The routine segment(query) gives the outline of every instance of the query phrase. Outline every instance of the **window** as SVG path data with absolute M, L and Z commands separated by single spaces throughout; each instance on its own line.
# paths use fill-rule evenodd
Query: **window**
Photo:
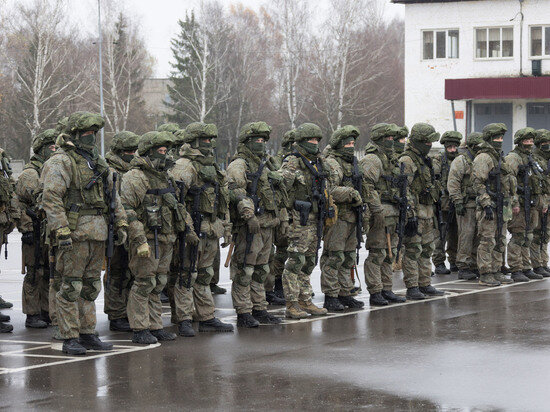
M 459 57 L 459 30 L 437 30 L 435 31 L 423 31 L 423 59 L 426 60 L 436 59 L 455 58 Z
M 494 28 L 479 28 L 475 30 L 476 44 L 476 58 L 506 58 L 513 57 L 513 27 L 496 27 Z
M 550 57 L 550 26 L 532 26 L 530 31 L 531 39 L 530 43 L 531 47 L 531 56 L 534 57 L 544 57 L 542 56 Z

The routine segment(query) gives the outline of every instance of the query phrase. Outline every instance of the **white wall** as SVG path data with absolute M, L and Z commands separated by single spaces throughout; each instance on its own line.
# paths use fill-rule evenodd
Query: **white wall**
M 482 0 L 473 1 L 406 5 L 405 20 L 405 121 L 409 128 L 416 122 L 429 122 L 440 132 L 453 129 L 451 102 L 444 99 L 445 79 L 481 77 L 499 77 L 520 76 L 520 35 L 519 0 Z M 514 58 L 481 60 L 475 58 L 474 28 L 489 26 L 514 26 Z M 432 29 L 459 29 L 459 59 L 443 59 L 423 60 L 422 30 Z M 550 24 L 550 0 L 525 0 L 523 4 L 524 21 L 523 26 L 523 75 L 531 75 L 531 58 L 529 57 L 530 25 Z M 514 105 L 514 129 L 525 127 L 525 101 L 517 101 Z M 543 59 L 542 68 L 544 74 L 550 74 L 550 59 Z M 455 101 L 455 110 L 462 110 L 466 115 L 466 105 L 464 101 Z M 465 133 L 465 120 L 457 120 L 457 127 L 460 132 Z

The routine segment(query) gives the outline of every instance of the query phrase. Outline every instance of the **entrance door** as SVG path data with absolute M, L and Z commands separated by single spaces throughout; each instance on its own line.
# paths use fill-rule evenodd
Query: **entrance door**
M 490 123 L 504 123 L 508 129 L 504 137 L 503 150 L 505 155 L 506 154 L 513 149 L 513 117 L 512 110 L 513 108 L 512 103 L 474 103 L 474 109 L 475 117 L 474 119 L 475 131 L 481 132 L 484 126 Z
M 527 126 L 536 129 L 550 129 L 550 103 L 527 103 Z

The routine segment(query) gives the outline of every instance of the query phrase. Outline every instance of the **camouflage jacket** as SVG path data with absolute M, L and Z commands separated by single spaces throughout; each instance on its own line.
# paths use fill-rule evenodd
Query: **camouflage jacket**
M 21 213 L 18 203 L 17 196 L 14 189 L 15 183 L 13 179 L 10 164 L 10 160 L 4 150 L 0 148 L 0 164 L 2 176 L 0 176 L 2 186 L 1 189 L 6 201 L 0 199 L 0 231 L 2 235 L 9 234 L 13 229 L 15 225 L 15 221 L 20 218 Z
M 543 151 L 536 147 L 533 152 L 533 158 L 540 166 L 543 171 L 544 180 L 543 181 L 543 192 L 545 196 L 545 200 L 548 204 L 550 201 L 550 153 Z
M 48 223 L 48 228 L 52 231 L 56 231 L 60 228 L 67 227 L 71 228 L 71 237 L 73 241 L 105 241 L 107 237 L 107 220 L 108 202 L 106 192 L 112 189 L 112 177 L 105 160 L 99 155 L 94 160 L 103 174 L 89 189 L 84 188 L 94 175 L 86 159 L 77 153 L 73 144 L 59 139 L 60 147 L 44 164 L 40 180 L 40 186 L 42 190 L 42 201 L 41 205 L 45 212 Z M 115 211 L 115 227 L 126 225 L 126 215 L 118 196 Z
M 516 146 L 505 158 L 506 163 L 507 163 L 516 179 L 517 184 L 516 189 L 518 200 L 522 208 L 525 200 L 524 195 L 525 179 L 531 191 L 531 202 L 538 202 L 547 203 L 545 192 L 545 184 L 546 176 L 542 167 L 534 158 L 532 153 L 526 153 Z
M 474 190 L 472 180 L 472 166 L 475 155 L 470 148 L 466 147 L 462 153 L 456 158 L 455 158 L 451 164 L 448 176 L 447 185 L 447 189 L 450 198 L 455 204 L 460 203 L 469 208 L 475 208 L 476 193 Z
M 37 198 L 40 186 L 40 175 L 44 162 L 39 156 L 34 155 L 19 176 L 15 186 L 15 192 L 17 196 L 21 213 L 20 219 L 17 222 L 17 227 L 20 233 L 32 232 L 33 228 L 32 219 L 26 214 L 26 209 L 29 208 L 36 212 L 37 212 Z
M 449 158 L 446 150 L 445 149 L 441 152 L 431 158 L 434 172 L 440 194 L 441 207 L 443 211 L 449 211 L 450 206 L 449 195 L 447 189 L 447 185 L 450 168 L 452 163 L 454 159 Z

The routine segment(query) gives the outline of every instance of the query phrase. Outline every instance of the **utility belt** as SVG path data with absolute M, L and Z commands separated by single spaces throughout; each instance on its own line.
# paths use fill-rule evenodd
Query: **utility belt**
M 78 218 L 81 216 L 105 216 L 108 214 L 108 210 L 107 206 L 101 207 L 90 207 L 83 205 L 75 204 L 71 204 L 67 213 L 67 218 L 70 230 L 72 231 L 76 230 L 77 226 Z

